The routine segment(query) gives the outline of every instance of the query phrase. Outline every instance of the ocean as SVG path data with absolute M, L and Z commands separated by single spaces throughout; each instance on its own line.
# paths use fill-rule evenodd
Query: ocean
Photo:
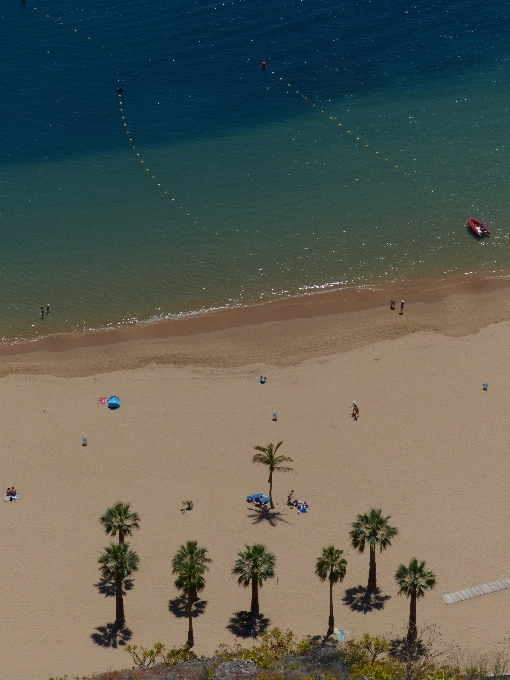
M 175 0 L 170 3 L 91 0 L 6 0 L 0 9 L 0 63 L 2 91 L 0 102 L 0 340 L 4 342 L 138 323 L 316 291 L 467 272 L 508 272 L 510 268 L 509 233 L 509 146 L 510 6 L 502 1 L 286 0 L 216 2 Z M 483 220 L 492 230 L 491 237 L 477 242 L 465 228 L 469 215 Z M 39 310 L 50 303 L 51 313 L 41 320 Z

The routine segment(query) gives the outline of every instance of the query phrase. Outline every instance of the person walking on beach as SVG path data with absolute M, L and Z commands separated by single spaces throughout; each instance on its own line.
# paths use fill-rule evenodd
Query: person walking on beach
M 354 400 L 352 403 L 352 416 L 356 421 L 359 417 L 359 408 Z
M 404 309 L 404 300 L 401 300 L 400 305 L 400 314 L 403 315 Z
M 44 307 L 41 306 L 40 310 L 41 318 L 44 318 Z

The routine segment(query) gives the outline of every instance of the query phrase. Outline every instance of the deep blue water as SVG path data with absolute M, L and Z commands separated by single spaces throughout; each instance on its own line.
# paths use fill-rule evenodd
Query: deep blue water
M 60 158 L 86 152 L 122 149 L 125 140 L 119 135 L 115 93 L 117 86 L 123 86 L 140 143 L 159 144 L 214 135 L 239 127 L 255 126 L 299 114 L 300 102 L 292 98 L 283 103 L 280 93 L 258 68 L 262 60 L 321 100 L 336 99 L 380 88 L 383 83 L 405 88 L 417 80 L 473 68 L 483 68 L 509 56 L 501 50 L 510 32 L 510 7 L 508 3 L 465 0 L 438 2 L 398 0 L 333 1 L 329 0 L 194 2 L 157 3 L 145 0 L 122 2 L 29 0 L 26 4 L 3 2 L 0 27 L 0 62 L 2 66 L 2 93 L 0 122 L 1 164 Z
M 335 285 L 356 285 L 465 270 L 509 270 L 506 221 L 508 209 L 508 99 L 510 8 L 507 2 L 443 2 L 298 0 L 259 2 L 135 2 L 12 0 L 0 7 L 0 286 L 0 338 L 11 339 L 147 319 Z M 466 239 L 465 220 L 469 214 L 483 218 L 493 227 L 493 239 L 482 244 Z M 51 300 L 52 318 L 38 324 L 37 309 Z M 423 221 L 433 230 L 433 245 L 423 235 Z M 123 87 L 120 113 L 117 89 Z

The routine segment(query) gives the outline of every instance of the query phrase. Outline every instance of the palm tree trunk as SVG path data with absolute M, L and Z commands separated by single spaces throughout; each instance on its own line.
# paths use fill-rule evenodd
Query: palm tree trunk
M 122 531 L 123 530 L 119 530 L 119 545 L 125 544 L 124 543 L 124 535 Z
M 115 578 L 116 602 L 116 616 L 115 625 L 118 627 L 124 627 L 125 623 L 125 618 L 123 600 L 123 580 L 121 574 L 117 574 Z
M 188 633 L 187 646 L 190 648 L 194 646 L 194 641 L 192 609 L 192 594 L 190 590 L 187 595 L 188 617 L 189 626 L 188 627 Z
M 252 589 L 251 608 L 251 612 L 252 616 L 257 617 L 259 616 L 259 609 L 258 586 L 258 576 L 253 574 L 251 581 Z
M 271 509 L 274 509 L 275 506 L 274 506 L 272 494 L 272 479 L 273 471 L 274 470 L 270 469 L 269 479 L 269 483 L 270 489 L 269 487 L 270 505 Z
M 377 587 L 376 564 L 375 547 L 370 546 L 370 554 L 369 571 L 368 584 L 367 589 L 370 591 L 374 591 Z
M 329 637 L 332 633 L 335 626 L 334 620 L 333 603 L 333 584 L 331 580 L 330 581 L 330 607 L 328 623 L 328 628 L 327 637 Z
M 412 590 L 410 597 L 410 610 L 408 632 L 407 639 L 410 641 L 415 641 L 417 637 L 417 620 L 416 613 L 417 597 L 416 590 Z

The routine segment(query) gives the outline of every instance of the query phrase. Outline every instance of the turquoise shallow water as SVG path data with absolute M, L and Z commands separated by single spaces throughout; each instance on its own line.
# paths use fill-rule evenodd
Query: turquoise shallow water
M 6 18 L 16 30 L 5 72 L 8 90 L 3 103 L 5 133 L 0 166 L 0 281 L 2 289 L 0 336 L 6 341 L 142 321 L 317 290 L 463 272 L 509 270 L 509 192 L 508 47 L 495 28 L 503 22 L 497 4 L 489 8 L 478 3 L 451 5 L 452 18 L 442 6 L 421 6 L 422 16 L 405 3 L 387 6 L 377 18 L 369 3 L 353 18 L 351 5 L 273 3 L 280 25 L 270 13 L 260 16 L 241 3 L 193 5 L 179 4 L 157 16 L 143 3 L 96 14 L 85 5 L 48 2 L 14 9 Z M 489 240 L 475 241 L 465 229 L 468 215 L 483 219 L 494 232 Z M 16 52 L 29 33 L 33 38 L 32 55 Z M 36 311 L 49 301 L 53 312 L 42 321 Z M 260 58 L 268 59 L 268 70 L 260 71 Z M 482 32 L 495 27 L 489 44 Z M 392 48 L 386 51 L 385 41 L 392 31 Z M 223 12 L 214 25 L 210 13 Z

